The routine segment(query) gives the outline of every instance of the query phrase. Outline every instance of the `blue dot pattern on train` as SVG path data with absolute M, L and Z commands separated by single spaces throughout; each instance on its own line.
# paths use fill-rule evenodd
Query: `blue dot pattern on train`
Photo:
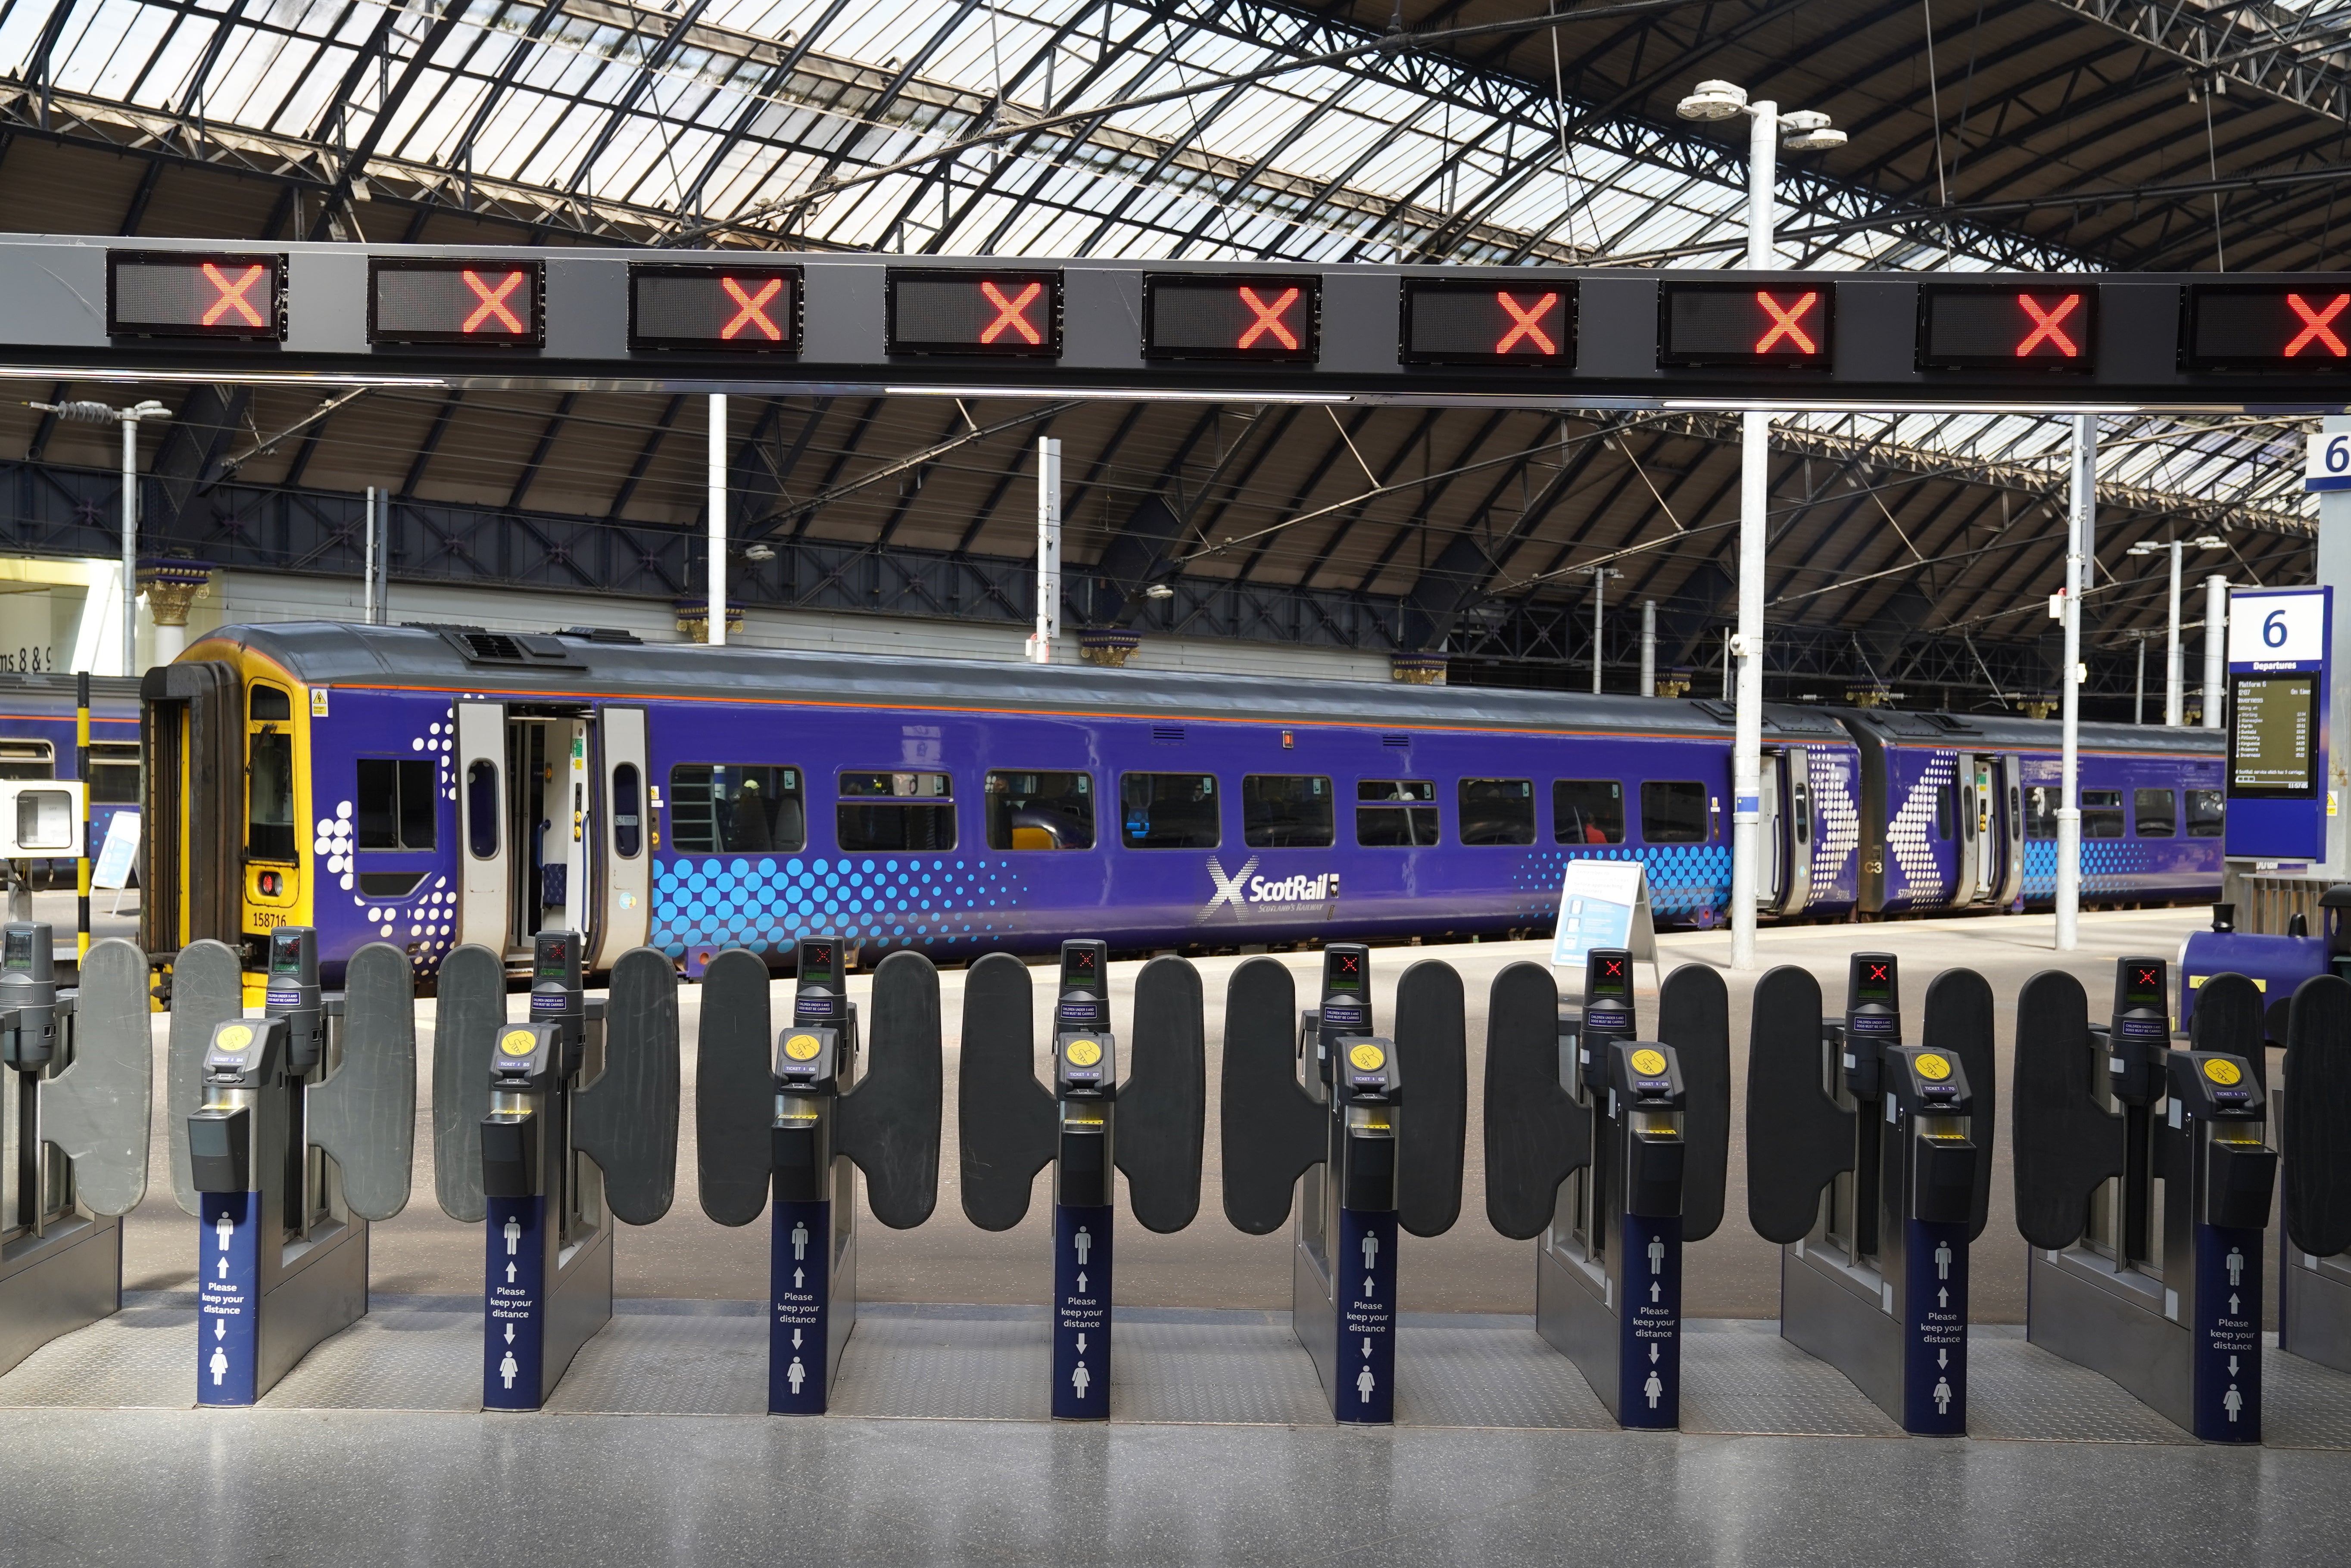
M 2132 839 L 2085 839 L 2082 845 L 2082 895 L 2089 898 L 2133 891 L 2133 884 L 2126 878 L 2148 873 L 2151 857 L 2143 846 Z M 2053 839 L 2027 839 L 2022 860 L 2022 896 L 2030 902 L 2053 901 L 2056 888 L 2057 842 Z
M 1570 849 L 1536 852 L 1523 858 L 1513 878 L 1527 898 L 1526 912 L 1550 919 L 1559 913 L 1561 878 L 1570 859 L 1636 860 L 1643 862 L 1653 914 L 1659 919 L 1688 919 L 1707 925 L 1728 900 L 1731 874 L 1730 848 L 1723 843 L 1682 846 Z
M 801 935 L 829 932 L 880 948 L 907 948 L 979 939 L 1013 929 L 1009 912 L 1019 906 L 1026 885 L 1008 860 L 967 857 L 687 857 L 658 863 L 650 944 L 678 959 L 691 947 L 743 946 L 757 951 L 785 951 Z

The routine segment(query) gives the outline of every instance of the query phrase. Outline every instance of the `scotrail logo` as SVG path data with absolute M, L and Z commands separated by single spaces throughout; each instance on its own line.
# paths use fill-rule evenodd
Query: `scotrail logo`
M 1228 877 L 1217 857 L 1210 857 L 1206 866 L 1216 892 L 1200 911 L 1199 918 L 1206 920 L 1220 907 L 1230 907 L 1238 916 L 1248 907 L 1334 902 L 1339 893 L 1340 876 L 1335 871 L 1311 876 L 1301 873 L 1277 881 L 1254 875 L 1259 857 L 1251 857 Z

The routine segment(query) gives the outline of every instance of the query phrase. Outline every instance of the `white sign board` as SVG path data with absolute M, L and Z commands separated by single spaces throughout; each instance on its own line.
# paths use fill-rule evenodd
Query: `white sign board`
M 2351 490 L 2351 432 L 2329 432 L 2323 431 L 2310 433 L 2307 438 L 2305 463 L 2305 491 Z
M 1560 909 L 1551 963 L 1554 968 L 1581 967 L 1592 950 L 1605 948 L 1627 949 L 1635 961 L 1656 962 L 1654 921 L 1646 886 L 1645 867 L 1637 860 L 1571 859 L 1563 875 Z
M 128 888 L 137 856 L 141 832 L 141 815 L 138 811 L 118 811 L 110 821 L 103 845 L 95 861 L 92 875 L 92 888 L 119 890 Z
M 2318 588 L 2294 590 L 2233 590 L 2230 596 L 2227 659 L 2231 665 L 2317 662 L 2325 658 L 2326 636 L 2325 593 Z
M 75 781 L 25 781 L 0 784 L 0 853 L 11 858 L 77 858 L 82 852 L 82 784 Z

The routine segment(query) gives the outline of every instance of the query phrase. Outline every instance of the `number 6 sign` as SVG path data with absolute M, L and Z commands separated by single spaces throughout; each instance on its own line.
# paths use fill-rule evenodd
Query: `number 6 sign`
M 2312 492 L 2351 490 L 2351 433 L 2320 431 L 2307 436 L 2304 490 Z
M 2229 609 L 2228 659 L 2231 665 L 2315 663 L 2325 657 L 2326 597 L 2323 589 L 2242 590 L 2231 592 Z

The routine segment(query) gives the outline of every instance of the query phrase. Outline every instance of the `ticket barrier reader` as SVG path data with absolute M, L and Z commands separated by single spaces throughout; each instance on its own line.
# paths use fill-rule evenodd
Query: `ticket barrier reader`
M 58 990 L 53 974 L 51 929 L 47 924 L 10 923 L 0 933 L 0 1371 L 5 1371 L 47 1341 L 119 1310 L 121 1281 L 121 1217 L 141 1201 L 147 1187 L 152 1070 L 145 957 L 136 944 L 114 939 L 95 944 L 80 964 L 78 989 Z
M 1782 1335 L 1842 1373 L 1911 1434 L 1963 1436 L 1967 1432 L 1968 1249 L 1986 1223 L 1995 1111 L 1992 995 L 1985 980 L 1969 970 L 1945 970 L 1928 985 L 1917 1044 L 1907 1044 L 1896 960 L 1889 953 L 1851 955 L 1844 1017 L 1823 1020 L 1819 982 L 1808 971 L 1782 966 L 1763 975 L 1755 992 L 1746 1108 L 1750 1219 L 1758 1234 L 1782 1246 Z
M 1389 1423 L 1394 1414 L 1399 1229 L 1425 1238 L 1444 1234 L 1458 1216 L 1466 1131 L 1466 1044 L 1462 982 L 1450 966 L 1431 960 L 1414 963 L 1398 981 L 1394 1037 L 1375 1034 L 1367 948 L 1334 943 L 1324 950 L 1319 1005 L 1300 1014 L 1290 971 L 1273 959 L 1252 959 L 1235 971 L 1228 983 L 1220 1106 L 1225 1209 L 1229 1220 L 1247 1234 L 1270 1234 L 1298 1210 L 1293 1262 L 1293 1330 L 1311 1354 L 1336 1419 L 1351 1423 Z
M 746 1226 L 771 1208 L 768 1409 L 773 1414 L 822 1415 L 856 1316 L 854 1167 L 865 1172 L 867 1202 L 882 1224 L 905 1230 L 925 1223 L 935 1206 L 942 1096 L 941 1019 L 936 971 L 928 960 L 912 951 L 891 954 L 873 971 L 869 1038 L 862 1040 L 859 1011 L 846 995 L 843 940 L 821 935 L 800 940 L 791 1021 L 780 1033 L 770 1032 L 769 974 L 761 956 L 738 948 L 721 953 L 705 969 L 698 1053 L 696 1119 L 701 1205 L 708 1217 L 725 1226 Z
M 2028 1247 L 2028 1336 L 2033 1343 L 2107 1376 L 2168 1418 L 2206 1441 L 2249 1444 L 2262 1440 L 2262 1251 L 2278 1158 L 2265 1144 L 2262 994 L 2245 975 L 2218 974 L 2202 982 L 2187 1043 L 2170 1036 L 2165 961 L 2129 957 L 2117 962 L 2112 1010 L 2104 1027 L 2090 1023 L 2086 992 L 2070 973 L 2043 971 L 2020 992 L 2012 1116 L 2017 1222 Z
M 611 1319 L 614 1220 L 647 1226 L 666 1214 L 674 1195 L 680 1084 L 675 971 L 667 956 L 651 948 L 632 949 L 614 963 L 601 1012 L 584 997 L 580 937 L 571 931 L 541 931 L 535 937 L 528 1017 L 508 1021 L 501 954 L 479 944 L 458 947 L 439 972 L 434 1106 L 437 1195 L 443 1210 L 462 1222 L 485 1222 L 485 1275 L 484 1408 L 534 1410 L 543 1406 L 580 1346 Z
M 1026 965 L 1008 954 L 990 954 L 973 964 L 966 985 L 959 1090 L 962 1201 L 967 1217 L 985 1231 L 1008 1231 L 1026 1218 L 1038 1170 L 1052 1163 L 1054 1280 L 1051 1409 L 1056 1419 L 1101 1419 L 1110 1415 L 1116 1172 L 1126 1177 L 1129 1204 L 1144 1229 L 1167 1234 L 1186 1229 L 1198 1212 L 1205 1122 L 1205 1045 L 1202 985 L 1196 969 L 1179 957 L 1153 959 L 1136 976 L 1133 1029 L 1124 1040 L 1132 1075 L 1121 1081 L 1121 1039 L 1110 1029 L 1107 942 L 1073 940 L 1061 946 L 1052 1012 L 1050 1089 L 1034 1076 L 1033 989 Z
M 368 1312 L 370 1223 L 395 1217 L 409 1200 L 416 1112 L 413 976 L 407 955 L 389 943 L 371 943 L 351 957 L 340 995 L 322 990 L 315 930 L 284 926 L 269 933 L 261 1015 L 246 1017 L 239 954 L 215 940 L 192 943 L 174 959 L 168 1068 L 175 1189 L 182 1208 L 198 1220 L 198 1405 L 253 1405 L 320 1341 L 350 1325 Z
M 2351 983 L 2336 974 L 2308 978 L 2294 992 L 2289 1008 L 2283 1102 L 2282 1189 L 2286 1242 L 2281 1257 L 2279 1317 L 2280 1348 L 2338 1370 L 2351 1372 Z
M 1495 978 L 1489 1000 L 1485 1099 L 1487 1217 L 1499 1232 L 1515 1240 L 1541 1238 L 1536 1256 L 1538 1332 L 1576 1363 L 1613 1416 L 1626 1428 L 1676 1428 L 1679 1420 L 1682 1246 L 1713 1234 L 1723 1214 L 1729 1109 L 1729 997 L 1714 970 L 1685 964 L 1664 980 L 1655 1034 L 1643 1034 L 1636 1020 L 1629 951 L 1598 949 L 1588 955 L 1582 1006 L 1562 1010 L 1552 970 L 1533 963 L 1512 964 Z

